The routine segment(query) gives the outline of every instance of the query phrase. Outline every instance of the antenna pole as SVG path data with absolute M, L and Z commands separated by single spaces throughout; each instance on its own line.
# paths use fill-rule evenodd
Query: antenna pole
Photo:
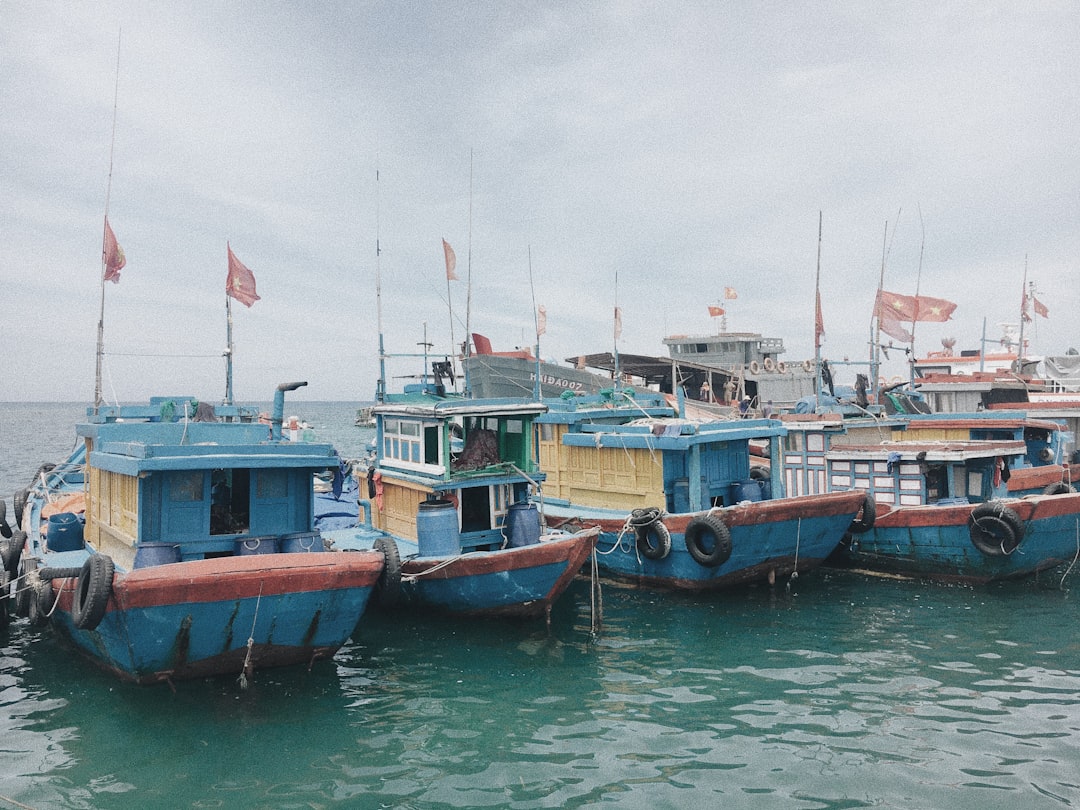
M 233 354 L 234 350 L 233 339 L 233 323 L 231 309 L 231 298 L 226 291 L 227 331 L 227 348 L 225 352 L 226 366 L 226 387 L 224 404 L 229 405 L 233 405 Z

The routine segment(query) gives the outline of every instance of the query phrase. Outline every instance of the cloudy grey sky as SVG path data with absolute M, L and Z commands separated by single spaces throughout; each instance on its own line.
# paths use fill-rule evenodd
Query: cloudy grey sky
M 224 392 L 226 242 L 254 273 L 262 299 L 249 309 L 233 303 L 237 399 L 265 400 L 280 380 L 306 379 L 311 384 L 296 398 L 370 400 L 377 376 L 376 270 L 381 274 L 383 332 L 389 352 L 413 352 L 425 333 L 441 353 L 465 336 L 467 280 L 471 272 L 470 326 L 502 349 L 533 342 L 530 260 L 536 300 L 549 314 L 541 352 L 552 359 L 612 349 L 612 307 L 624 310 L 620 351 L 662 355 L 664 335 L 714 331 L 707 307 L 732 286 L 727 328 L 783 337 L 790 361 L 813 355 L 813 291 L 822 211 L 821 282 L 827 358 L 864 358 L 888 222 L 887 290 L 944 297 L 959 304 L 952 322 L 917 327 L 916 353 L 939 348 L 942 336 L 974 349 L 984 326 L 996 338 L 1000 322 L 1017 322 L 1024 265 L 1051 314 L 1029 331 L 1035 353 L 1058 353 L 1078 344 L 1080 232 L 1080 11 L 1074 2 L 591 2 L 59 3 L 0 0 L 0 225 L 4 245 L 1 400 L 92 399 L 103 215 L 108 187 L 115 89 L 118 100 L 108 215 L 129 262 L 105 301 L 106 397 L 127 400 L 180 392 L 213 401 Z M 441 240 L 455 247 L 460 280 L 447 289 Z

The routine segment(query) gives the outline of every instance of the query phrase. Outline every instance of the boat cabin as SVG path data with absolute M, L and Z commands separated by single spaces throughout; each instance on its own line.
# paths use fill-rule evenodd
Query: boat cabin
M 253 421 L 195 421 L 179 415 L 167 404 L 154 404 L 148 409 L 126 409 L 120 417 L 110 410 L 76 429 L 84 442 L 87 462 L 85 539 L 126 570 L 146 564 L 279 551 L 290 543 L 323 550 L 313 526 L 313 475 L 339 465 L 334 448 L 328 444 L 289 442 L 274 438 L 271 425 Z
M 528 502 L 530 490 L 544 480 L 534 458 L 533 419 L 547 409 L 542 403 L 502 400 L 443 399 L 431 401 L 390 403 L 375 407 L 377 452 L 375 465 L 369 473 L 369 494 L 376 502 L 371 514 L 374 527 L 400 538 L 418 541 L 422 504 L 449 504 L 456 513 L 458 536 L 452 540 L 463 550 L 487 550 L 504 544 L 503 528 L 513 506 Z
M 953 441 L 933 442 L 906 441 L 866 446 L 857 445 L 836 447 L 825 455 L 830 489 L 837 490 L 856 488 L 869 491 L 876 503 L 889 506 L 948 505 L 962 503 L 978 503 L 1008 496 L 1008 471 L 1010 462 L 1024 453 L 1023 441 Z
M 775 420 L 745 419 L 721 422 L 696 423 L 674 418 L 674 411 L 660 398 L 636 397 L 618 405 L 602 397 L 551 404 L 550 411 L 536 419 L 541 468 L 547 475 L 545 498 L 579 505 L 628 511 L 646 504 L 661 506 L 670 513 L 685 513 L 752 500 L 783 497 L 780 481 L 752 477 L 750 441 L 782 436 L 785 428 Z M 779 455 L 772 462 L 779 468 Z

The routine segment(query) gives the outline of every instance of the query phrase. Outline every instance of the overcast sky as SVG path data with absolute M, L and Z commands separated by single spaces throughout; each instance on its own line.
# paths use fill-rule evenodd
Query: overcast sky
M 89 401 L 93 395 L 104 211 L 128 259 L 118 285 L 108 284 L 105 297 L 106 399 L 126 401 L 164 393 L 219 401 L 224 393 L 226 243 L 255 274 L 261 299 L 250 310 L 234 301 L 235 389 L 239 401 L 267 400 L 278 381 L 309 380 L 295 398 L 370 400 L 378 373 L 377 273 L 381 278 L 382 325 L 387 352 L 414 352 L 425 335 L 443 353 L 470 327 L 502 349 L 533 343 L 533 298 L 548 311 L 541 355 L 556 359 L 613 349 L 613 307 L 624 311 L 619 351 L 662 355 L 667 334 L 709 334 L 719 326 L 706 309 L 733 286 L 726 326 L 785 339 L 788 361 L 813 356 L 813 298 L 820 211 L 824 221 L 820 260 L 826 358 L 866 359 L 873 302 L 886 246 L 885 289 L 957 302 L 951 323 L 917 325 L 915 353 L 938 349 L 944 336 L 969 349 L 1018 318 L 1024 266 L 1050 313 L 1028 329 L 1034 353 L 1058 354 L 1080 343 L 1075 324 L 1080 308 L 1080 8 L 1074 3 L 587 2 L 58 3 L 0 0 L 0 227 L 4 248 L 0 399 Z M 457 251 L 459 281 L 446 285 L 443 238 Z M 419 370 L 416 363 L 397 361 L 391 376 Z

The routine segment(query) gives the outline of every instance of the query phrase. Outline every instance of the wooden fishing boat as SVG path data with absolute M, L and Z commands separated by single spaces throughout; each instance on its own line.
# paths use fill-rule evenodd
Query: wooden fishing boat
M 382 554 L 329 552 L 313 524 L 313 474 L 339 464 L 332 445 L 281 440 L 284 393 L 304 383 L 279 386 L 270 423 L 258 422 L 256 414 L 234 406 L 209 407 L 186 398 L 152 399 L 149 406 L 93 409 L 77 430 L 81 442 L 66 463 L 40 470 L 31 486 L 15 496 L 19 530 L 1 544 L 6 575 L 11 577 L 17 613 L 36 625 L 50 624 L 93 661 L 124 679 L 142 683 L 233 673 L 246 680 L 255 669 L 316 661 L 333 655 L 354 630 L 385 567 Z
M 355 493 L 319 493 L 316 504 L 317 526 L 326 526 L 323 533 L 337 549 L 379 549 L 388 559 L 378 603 L 465 615 L 531 617 L 548 615 L 553 602 L 565 591 L 593 549 L 598 531 L 545 531 L 539 506 L 532 499 L 544 479 L 533 458 L 532 421 L 547 409 L 545 404 L 506 400 L 465 399 L 449 395 L 437 385 L 409 385 L 405 394 L 391 395 L 373 410 L 376 426 L 376 459 L 368 471 L 359 505 Z M 347 520 L 354 508 L 358 518 Z M 343 517 L 353 525 L 341 527 Z
M 782 437 L 786 431 L 778 420 L 748 419 L 696 423 L 678 418 L 662 397 L 614 392 L 597 398 L 569 399 L 551 403 L 549 412 L 536 418 L 541 467 L 547 475 L 545 508 L 550 520 L 558 516 L 565 524 L 598 527 L 597 564 L 603 574 L 644 586 L 698 590 L 715 589 L 752 581 L 767 581 L 812 569 L 826 560 L 847 532 L 861 530 L 860 515 L 874 513 L 874 505 L 861 490 L 785 498 L 781 478 L 768 475 L 763 466 L 751 467 L 751 442 Z M 778 445 L 773 441 L 772 468 L 779 469 Z
M 1058 463 L 1063 439 L 1056 424 L 1016 417 L 1002 420 L 993 416 L 948 414 L 937 417 L 913 417 L 893 427 L 836 419 L 803 419 L 787 423 L 791 439 L 784 451 L 783 468 L 790 488 L 814 494 L 854 487 L 871 494 L 878 506 L 872 525 L 864 534 L 844 539 L 837 560 L 866 569 L 939 580 L 978 583 L 1030 575 L 1076 558 L 1080 495 L 1072 490 L 1072 465 Z M 1046 463 L 1033 466 L 1031 457 Z

